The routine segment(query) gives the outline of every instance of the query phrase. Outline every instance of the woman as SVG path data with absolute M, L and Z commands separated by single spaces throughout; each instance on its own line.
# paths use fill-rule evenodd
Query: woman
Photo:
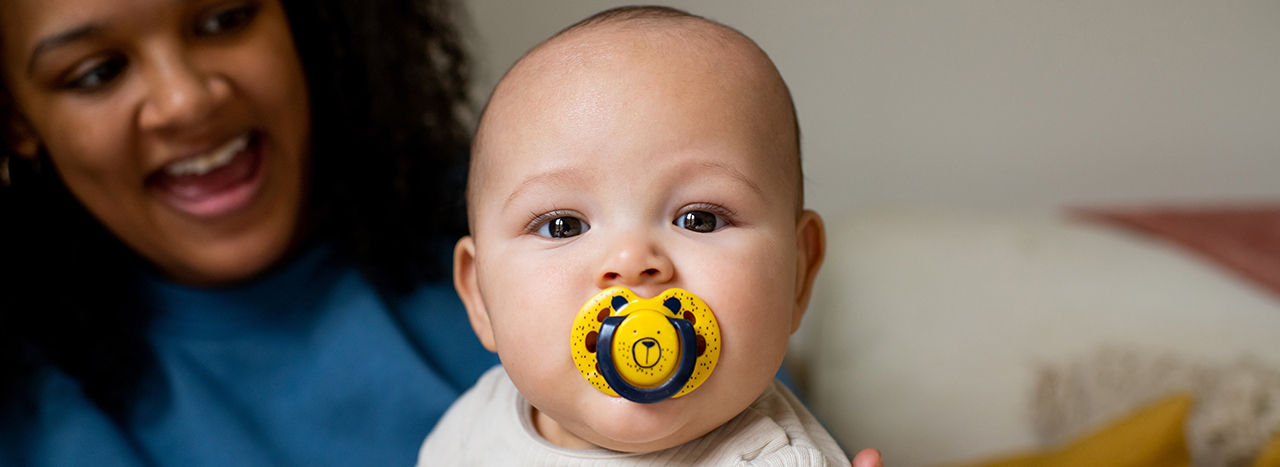
M 236 464 L 407 464 L 443 409 L 495 360 L 475 343 L 445 275 L 448 245 L 462 232 L 459 195 L 465 160 L 466 63 L 446 4 L 434 2 L 223 0 L 7 0 L 0 4 L 3 146 L 0 155 L 0 234 L 4 248 L 0 295 L 0 371 L 4 385 L 0 464 L 39 465 Z

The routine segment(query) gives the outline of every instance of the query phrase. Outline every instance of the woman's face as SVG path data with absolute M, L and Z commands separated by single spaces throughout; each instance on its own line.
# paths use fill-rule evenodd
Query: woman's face
M 71 193 L 118 237 L 173 278 L 190 284 L 205 285 L 237 281 L 261 271 L 283 255 L 296 235 L 305 191 L 310 120 L 305 80 L 282 7 L 276 0 L 5 0 L 0 3 L 0 37 L 4 79 L 23 121 L 17 123 L 19 132 L 28 135 L 16 148 L 24 157 L 35 157 L 37 147 L 45 149 Z

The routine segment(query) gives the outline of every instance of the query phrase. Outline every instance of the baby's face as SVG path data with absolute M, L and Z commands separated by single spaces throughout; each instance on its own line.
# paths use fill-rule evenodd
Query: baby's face
M 497 351 L 509 375 L 532 405 L 577 436 L 596 445 L 627 451 L 660 449 L 688 441 L 734 417 L 764 390 L 781 364 L 789 335 L 798 323 L 807 298 L 806 264 L 815 261 L 800 252 L 816 240 L 820 262 L 821 222 L 813 212 L 799 210 L 794 123 L 767 70 L 746 69 L 762 65 L 731 48 L 709 55 L 682 51 L 678 41 L 663 47 L 635 46 L 635 39 L 621 39 L 626 46 L 610 46 L 611 34 L 588 33 L 591 52 L 581 56 L 571 45 L 543 52 L 512 72 L 490 105 L 475 156 L 471 202 L 473 237 L 460 242 L 458 260 L 459 285 L 481 339 Z M 723 345 L 718 367 L 701 387 L 685 396 L 653 404 L 640 404 L 599 392 L 578 373 L 569 354 L 571 323 L 582 304 L 603 288 L 624 285 L 646 299 L 675 286 L 702 297 L 719 321 Z

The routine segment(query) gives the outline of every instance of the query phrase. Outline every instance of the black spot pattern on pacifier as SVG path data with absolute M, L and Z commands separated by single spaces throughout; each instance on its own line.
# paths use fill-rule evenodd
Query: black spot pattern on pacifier
M 667 308 L 674 314 L 679 314 L 681 307 L 682 301 L 678 298 L 674 296 L 664 301 L 663 305 Z

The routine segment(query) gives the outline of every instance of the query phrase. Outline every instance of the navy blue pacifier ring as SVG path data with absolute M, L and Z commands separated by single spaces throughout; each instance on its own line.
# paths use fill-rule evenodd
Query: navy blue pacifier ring
M 627 383 L 619 374 L 614 365 L 612 350 L 613 336 L 626 316 L 613 316 L 605 319 L 598 336 L 597 345 L 597 361 L 600 375 L 618 395 L 633 402 L 642 403 L 656 403 L 667 399 L 679 392 L 689 380 L 695 367 L 697 355 L 692 345 L 696 338 L 696 333 L 691 323 L 685 319 L 667 318 L 676 329 L 680 344 L 680 362 L 674 374 L 660 385 L 650 388 L 640 388 Z

